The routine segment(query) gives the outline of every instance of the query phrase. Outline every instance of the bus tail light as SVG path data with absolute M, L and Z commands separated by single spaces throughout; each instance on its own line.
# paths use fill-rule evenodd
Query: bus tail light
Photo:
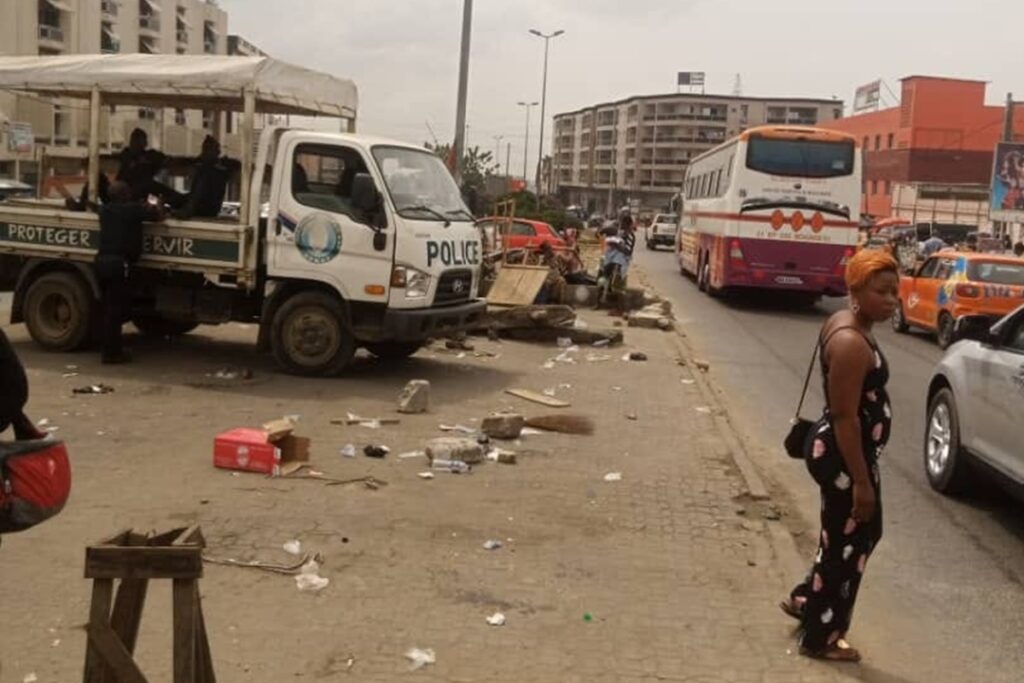
M 746 265 L 744 255 L 739 240 L 731 240 L 729 251 L 729 257 L 732 267 L 737 268 L 745 268 Z
M 841 276 L 845 274 L 846 267 L 850 259 L 854 256 L 855 252 L 852 247 L 847 247 L 844 251 L 843 257 L 840 260 L 836 268 L 836 274 Z
M 955 286 L 955 293 L 958 298 L 968 298 L 972 299 L 981 297 L 981 290 L 977 285 L 962 283 Z

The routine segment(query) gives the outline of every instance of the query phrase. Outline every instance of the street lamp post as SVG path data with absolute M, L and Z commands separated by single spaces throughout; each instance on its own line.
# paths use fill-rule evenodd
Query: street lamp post
M 465 139 L 467 135 L 466 114 L 466 103 L 467 99 L 473 0 L 464 0 L 460 58 L 460 65 L 458 86 L 455 135 L 453 145 L 454 166 L 453 173 L 457 183 L 461 184 L 461 163 L 465 147 Z
M 529 137 L 530 112 L 531 108 L 538 105 L 538 102 L 527 102 L 521 101 L 517 103 L 517 105 L 525 108 L 526 114 L 525 136 L 524 145 L 524 168 L 523 177 L 524 183 L 528 183 L 528 159 Z M 539 194 L 539 186 L 537 189 Z
M 500 160 L 501 159 L 500 154 L 501 142 L 506 136 L 500 135 L 498 136 L 493 136 L 495 143 L 495 153 L 494 162 L 499 174 L 501 165 Z
M 530 33 L 544 40 L 544 57 L 542 87 L 541 112 L 539 152 L 536 176 L 536 185 L 538 196 L 541 194 L 541 175 L 543 160 L 544 138 L 544 132 L 546 109 L 546 97 L 549 45 L 551 39 L 564 34 L 564 30 L 558 30 L 550 34 L 545 34 L 535 29 L 531 29 Z

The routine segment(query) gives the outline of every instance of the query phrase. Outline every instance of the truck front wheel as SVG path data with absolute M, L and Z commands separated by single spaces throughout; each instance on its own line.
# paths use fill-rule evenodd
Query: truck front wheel
M 274 316 L 271 337 L 271 347 L 276 362 L 289 373 L 306 376 L 333 376 L 339 374 L 351 362 L 356 349 L 355 340 L 347 323 L 347 318 L 341 302 L 324 292 L 308 291 L 296 294 L 283 303 Z
M 43 275 L 31 283 L 26 291 L 23 312 L 28 331 L 35 342 L 47 350 L 64 352 L 78 350 L 90 341 L 96 305 L 91 290 L 80 276 L 67 272 L 52 272 Z

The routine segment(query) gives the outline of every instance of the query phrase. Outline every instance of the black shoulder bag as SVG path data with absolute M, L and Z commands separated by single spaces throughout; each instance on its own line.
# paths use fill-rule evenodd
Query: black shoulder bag
M 790 422 L 791 426 L 790 430 L 784 441 L 785 450 L 790 457 L 797 459 L 804 459 L 807 440 L 815 422 L 804 419 L 800 415 L 813 371 L 815 360 L 821 348 L 820 336 L 813 351 L 794 418 Z

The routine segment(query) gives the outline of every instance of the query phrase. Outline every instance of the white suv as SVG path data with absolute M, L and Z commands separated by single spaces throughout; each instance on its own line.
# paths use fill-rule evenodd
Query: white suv
M 659 245 L 673 246 L 675 243 L 675 238 L 677 230 L 678 218 L 677 214 L 656 214 L 648 227 L 646 227 L 644 236 L 647 248 L 653 250 Z

